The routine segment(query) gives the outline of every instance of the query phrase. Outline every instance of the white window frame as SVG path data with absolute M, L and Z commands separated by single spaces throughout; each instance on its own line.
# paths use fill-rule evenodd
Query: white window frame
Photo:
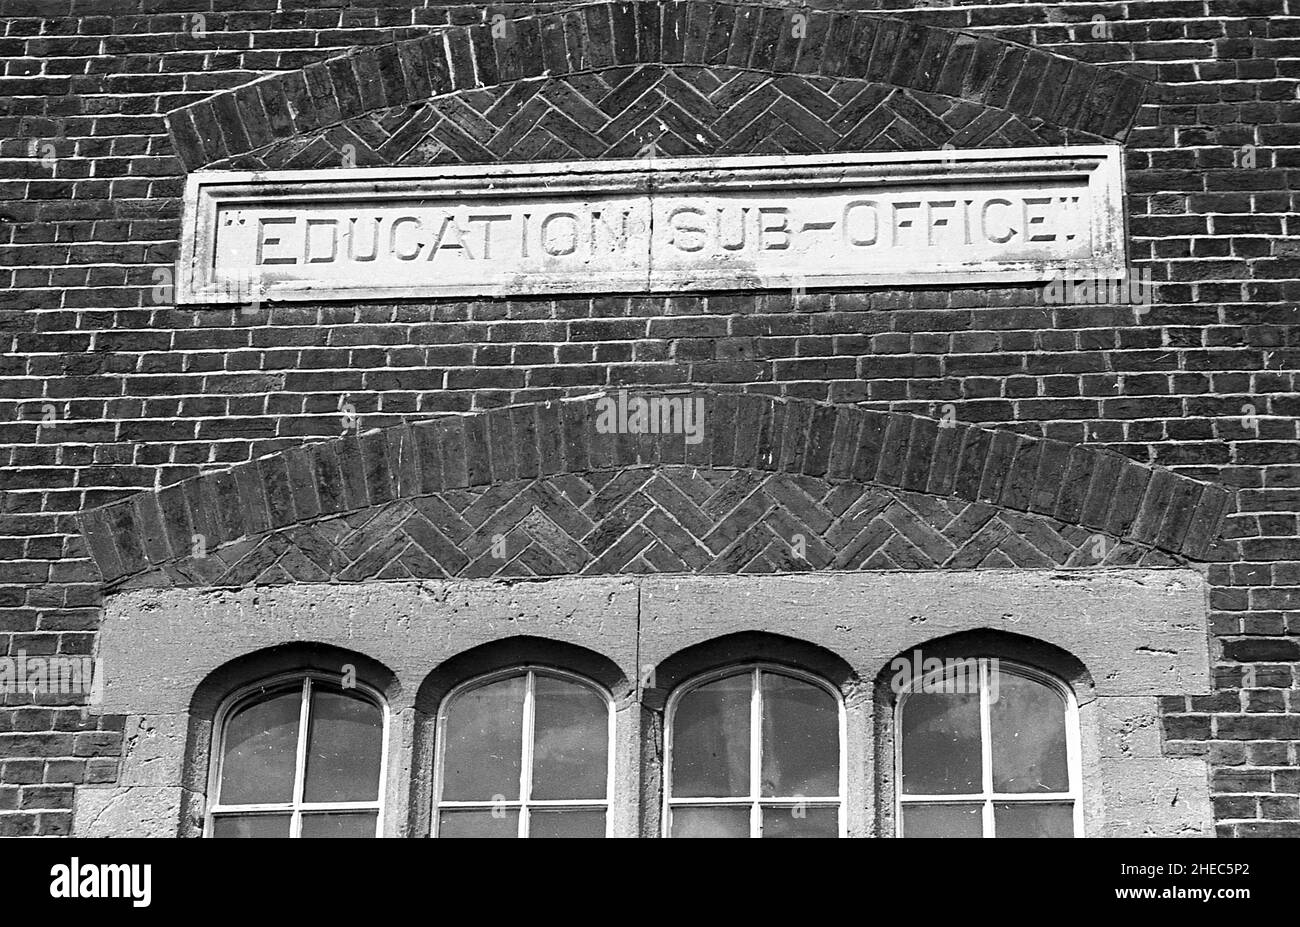
M 367 811 L 376 811 L 375 837 L 383 835 L 385 795 L 387 782 L 390 724 L 388 703 L 377 690 L 359 681 L 344 691 L 358 693 L 380 709 L 382 726 L 377 799 L 372 801 L 308 802 L 303 800 L 309 732 L 309 712 L 314 681 L 325 682 L 336 688 L 341 687 L 337 677 L 314 671 L 298 671 L 280 674 L 241 688 L 225 699 L 214 719 L 207 795 L 213 796 L 206 810 L 203 836 L 213 836 L 214 821 L 218 817 L 238 814 L 291 813 L 289 838 L 300 838 L 303 813 Z M 293 791 L 290 801 L 225 805 L 220 803 L 220 787 L 224 761 L 224 746 L 227 724 L 234 712 L 250 704 L 294 688 L 295 683 L 299 687 L 300 702 Z
M 982 804 L 982 837 L 996 839 L 994 803 L 1017 803 L 1036 804 L 1072 802 L 1073 837 L 1082 837 L 1084 833 L 1080 736 L 1078 704 L 1073 690 L 1057 677 L 1032 667 L 998 658 L 969 658 L 978 661 L 978 681 L 980 692 L 981 788 L 978 793 L 930 794 L 904 794 L 902 779 L 903 732 L 902 719 L 908 697 L 920 686 L 935 679 L 944 679 L 951 667 L 934 670 L 913 680 L 897 701 L 893 717 L 894 749 L 895 837 L 904 838 L 903 809 L 905 805 L 932 803 L 943 804 Z M 999 671 L 1045 684 L 1063 698 L 1069 790 L 1064 792 L 998 793 L 993 790 L 991 721 L 988 673 L 993 662 Z
M 663 802 L 661 820 L 661 837 L 670 838 L 673 806 L 750 806 L 749 838 L 762 837 L 762 808 L 791 808 L 801 805 L 807 808 L 835 807 L 837 811 L 837 837 L 846 836 L 847 768 L 845 753 L 847 738 L 846 712 L 842 696 L 837 688 L 813 674 L 778 664 L 763 662 L 747 662 L 717 669 L 691 678 L 676 688 L 667 701 L 664 726 L 663 783 Z M 838 760 L 838 794 L 834 796 L 763 796 L 761 787 L 762 765 L 762 692 L 760 682 L 762 673 L 781 675 L 815 685 L 833 697 L 837 712 Z M 695 689 L 714 681 L 750 674 L 751 696 L 749 719 L 750 749 L 750 766 L 749 795 L 728 797 L 674 798 L 672 792 L 672 755 L 675 714 L 681 699 Z
M 588 678 L 575 673 L 543 665 L 527 664 L 497 671 L 473 678 L 454 687 L 440 703 L 436 725 L 436 748 L 431 824 L 431 837 L 438 837 L 441 810 L 471 809 L 488 810 L 500 807 L 519 811 L 517 837 L 528 838 L 532 809 L 557 809 L 603 811 L 605 818 L 605 837 L 611 836 L 613 823 L 611 813 L 615 781 L 616 742 L 615 737 L 615 709 L 612 695 L 605 687 Z M 521 734 L 521 766 L 518 798 L 514 800 L 443 800 L 447 716 L 456 699 L 470 690 L 516 676 L 525 676 L 524 716 Z M 598 694 L 605 703 L 607 715 L 606 737 L 607 771 L 604 799 L 535 799 L 531 797 L 534 753 L 535 685 L 538 675 L 560 679 L 584 686 Z

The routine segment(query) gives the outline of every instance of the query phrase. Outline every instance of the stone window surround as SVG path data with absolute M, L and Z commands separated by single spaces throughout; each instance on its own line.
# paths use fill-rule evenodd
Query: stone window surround
M 657 837 L 662 802 L 656 758 L 662 755 L 662 706 L 671 689 L 690 676 L 728 663 L 762 660 L 787 664 L 821 676 L 840 690 L 846 705 L 847 829 L 849 836 L 892 835 L 892 700 L 885 683 L 892 658 L 921 646 L 926 654 L 999 655 L 1051 671 L 1071 685 L 1078 699 L 1082 745 L 1085 836 L 1208 835 L 1212 826 L 1204 761 L 1162 755 L 1158 703 L 1160 695 L 1209 693 L 1206 584 L 1195 570 L 1126 570 L 819 573 L 771 576 L 663 576 L 567 578 L 535 582 L 433 581 L 220 589 L 135 590 L 109 597 L 99 647 L 106 682 L 100 712 L 128 714 L 123 769 L 117 786 L 78 788 L 73 833 L 88 836 L 197 836 L 201 831 L 213 716 L 220 701 L 239 686 L 290 668 L 340 670 L 342 660 L 386 697 L 391 715 L 384 835 L 423 836 L 429 832 L 437 702 L 453 685 L 492 669 L 527 661 L 560 666 L 608 687 L 616 702 L 615 787 L 611 805 L 611 834 Z

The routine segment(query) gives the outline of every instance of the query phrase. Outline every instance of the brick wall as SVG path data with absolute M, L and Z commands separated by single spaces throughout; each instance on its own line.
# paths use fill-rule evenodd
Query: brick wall
M 1300 539 L 1300 449 L 1295 422 L 1300 250 L 1295 246 L 1300 125 L 1300 23 L 1283 0 L 1187 3 L 835 5 L 1022 43 L 1148 82 L 1127 145 L 1131 256 L 1156 282 L 1152 307 L 1047 306 L 1038 288 L 856 292 L 461 302 L 270 306 L 259 310 L 177 309 L 165 304 L 185 173 L 162 116 L 268 73 L 293 71 L 353 50 L 426 35 L 430 27 L 538 12 L 542 5 L 484 8 L 412 2 L 354 3 L 278 0 L 0 0 L 0 478 L 0 653 L 90 653 L 101 603 L 101 580 L 76 529 L 74 513 L 344 430 L 342 408 L 355 409 L 364 428 L 583 392 L 594 386 L 694 384 L 937 416 L 950 403 L 959 421 L 1094 446 L 1238 490 L 1223 538 L 1208 551 L 1216 692 L 1164 701 L 1166 751 L 1208 756 L 1221 835 L 1300 835 Z M 0 714 L 0 834 L 67 833 L 74 785 L 115 779 L 123 719 L 9 695 Z M 940 129 L 896 100 L 875 147 L 934 147 Z M 442 141 L 425 149 L 429 161 L 474 159 Z M 802 118 L 772 97 L 773 126 L 796 127 Z M 807 132 L 754 134 L 750 151 L 777 137 L 792 149 Z M 460 109 L 485 114 L 493 102 L 470 91 Z

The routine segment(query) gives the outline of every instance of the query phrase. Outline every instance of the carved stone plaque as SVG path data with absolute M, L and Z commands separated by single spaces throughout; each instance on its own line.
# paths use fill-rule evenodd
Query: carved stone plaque
M 598 293 L 1043 281 L 1058 275 L 1116 277 L 1125 269 L 1121 153 L 1115 146 L 873 154 L 675 159 L 478 166 L 197 173 L 189 178 L 177 290 L 179 303 Z

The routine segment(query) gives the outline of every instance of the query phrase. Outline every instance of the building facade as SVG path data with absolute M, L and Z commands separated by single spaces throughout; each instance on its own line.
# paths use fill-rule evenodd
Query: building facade
M 2 255 L 0 474 L 0 834 L 114 836 L 1300 836 L 1300 590 L 1296 198 L 1300 25 L 1283 0 L 1071 4 L 650 2 L 468 6 L 406 0 L 0 0 Z

